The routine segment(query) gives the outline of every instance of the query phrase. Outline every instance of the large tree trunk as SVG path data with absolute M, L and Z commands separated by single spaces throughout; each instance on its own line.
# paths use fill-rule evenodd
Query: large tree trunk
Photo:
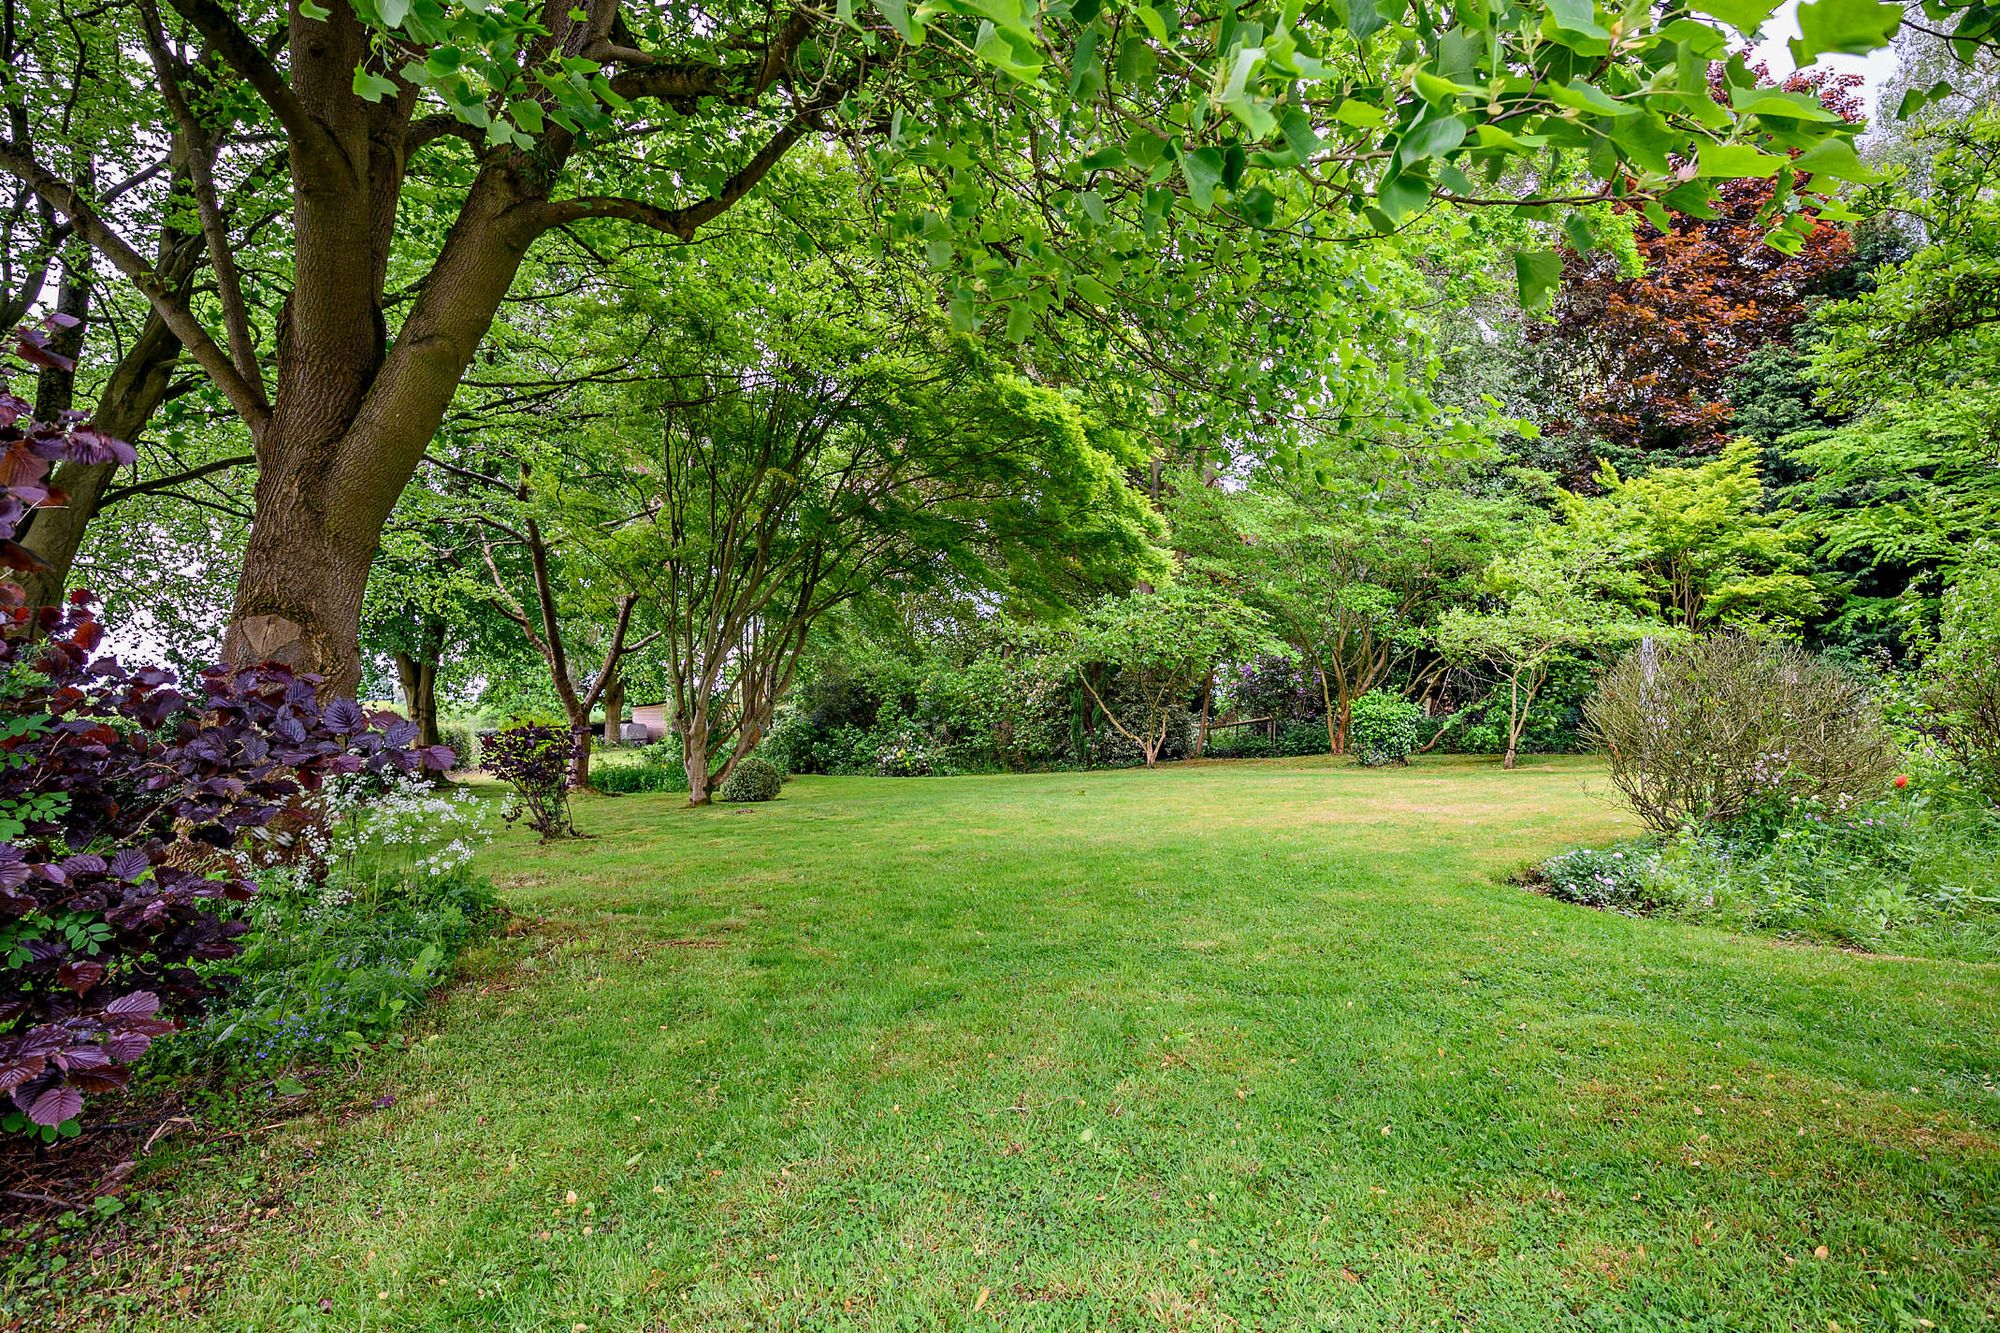
M 331 694 L 352 696 L 360 680 L 358 628 L 363 592 L 383 524 L 419 462 L 542 221 L 535 210 L 545 196 L 546 178 L 530 183 L 514 159 L 482 168 L 392 349 L 384 356 L 383 280 L 402 173 L 401 127 L 370 116 L 346 88 L 367 44 L 343 9 L 352 49 L 333 59 L 308 61 L 294 79 L 306 104 L 340 109 L 329 128 L 350 162 L 368 161 L 367 179 L 314 162 L 312 154 L 293 150 L 298 277 L 280 325 L 278 396 L 259 443 L 255 517 L 222 654 L 232 664 L 269 659 L 321 675 Z M 332 71 L 338 71 L 338 90 L 311 86 Z

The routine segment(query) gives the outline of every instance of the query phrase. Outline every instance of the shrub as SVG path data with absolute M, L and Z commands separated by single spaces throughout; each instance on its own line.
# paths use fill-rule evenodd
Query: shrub
M 1300 757 L 1326 754 L 1329 750 L 1329 737 L 1323 721 L 1287 723 L 1281 727 L 1275 748 L 1277 754 L 1286 757 Z
M 490 772 L 513 787 L 516 799 L 504 813 L 509 823 L 525 817 L 543 842 L 575 836 L 568 799 L 569 768 L 572 755 L 572 738 L 567 729 L 544 723 L 522 723 L 495 733 L 487 745 L 485 759 Z
M 1741 821 L 1722 827 L 1691 827 L 1655 841 L 1564 854 L 1543 864 L 1533 882 L 1552 897 L 1633 914 L 1667 913 L 1746 931 L 1872 950 L 1986 961 L 2000 960 L 2000 896 L 1991 885 L 1991 867 L 2000 857 L 2000 812 L 1982 803 L 1914 789 L 1835 817 L 1805 812 L 1780 822 Z
M 949 771 L 945 753 L 947 747 L 934 741 L 926 731 L 912 723 L 897 721 L 875 737 L 874 770 L 879 776 L 900 777 L 932 776 Z
M 1417 705 L 1399 695 L 1372 690 L 1354 700 L 1351 706 L 1348 740 L 1349 750 L 1361 765 L 1371 767 L 1406 763 L 1419 742 L 1423 712 Z
M 1943 595 L 1938 643 L 1924 664 L 1924 702 L 1942 746 L 1965 778 L 1991 801 L 2000 801 L 2000 569 L 1965 574 Z
M 242 956 L 227 963 L 228 995 L 178 1049 L 261 1066 L 343 1053 L 389 1031 L 426 992 L 454 957 L 498 914 L 490 888 L 468 872 L 475 850 L 491 839 L 492 806 L 468 790 L 441 791 L 417 779 L 404 777 L 373 793 L 354 780 L 331 782 L 312 803 L 315 820 L 303 838 L 304 854 L 260 876 L 260 892 L 243 912 L 249 927 Z
M 190 696 L 161 668 L 128 669 L 93 652 L 103 636 L 83 593 L 65 608 L 17 609 L 0 621 L 0 710 L 10 715 L 0 772 L 0 811 L 8 812 L 11 839 L 0 846 L 0 1089 L 14 1106 L 0 1127 L 55 1132 L 79 1115 L 85 1094 L 120 1087 L 153 1038 L 199 1010 L 212 993 L 207 966 L 236 955 L 245 924 L 223 909 L 254 894 L 251 871 L 293 857 L 315 792 L 331 777 L 378 782 L 389 774 L 445 770 L 453 757 L 442 747 L 415 749 L 416 727 L 400 719 L 370 719 L 349 699 L 318 704 L 316 679 L 276 666 L 207 669 Z
M 1581 849 L 1564 853 L 1544 862 L 1536 873 L 1535 882 L 1548 896 L 1563 901 L 1632 914 L 1650 914 L 1667 904 L 1653 889 L 1648 876 L 1659 868 L 1658 852 L 1636 843 L 1607 849 Z
M 441 721 L 438 726 L 440 741 L 454 753 L 455 760 L 452 772 L 470 772 L 481 767 L 477 725 L 471 720 L 459 719 Z
M 755 751 L 782 772 L 793 773 L 809 771 L 813 762 L 813 746 L 817 738 L 809 718 L 797 711 L 778 718 Z
M 784 779 L 783 774 L 769 762 L 752 755 L 738 761 L 722 784 L 717 793 L 718 799 L 730 803 L 762 802 L 772 800 L 780 794 Z
M 636 762 L 622 763 L 598 763 L 593 766 L 591 783 L 599 791 L 618 794 L 685 792 L 689 787 L 685 767 L 678 758 L 669 763 L 655 762 L 643 757 Z
M 1632 652 L 1608 673 L 1585 710 L 1592 733 L 1610 753 L 1612 781 L 1647 826 L 1662 833 L 1686 826 L 1722 824 L 1750 814 L 1801 806 L 1839 814 L 1881 793 L 1895 766 L 1895 755 L 1878 706 L 1858 679 L 1796 647 L 1730 633 Z
M 1231 759 L 1269 758 L 1277 755 L 1277 747 L 1266 733 L 1257 727 L 1243 726 L 1210 731 L 1204 752 L 1208 757 Z

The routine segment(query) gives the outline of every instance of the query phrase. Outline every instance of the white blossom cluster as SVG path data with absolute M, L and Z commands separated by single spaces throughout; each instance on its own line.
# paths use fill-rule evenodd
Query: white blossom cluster
M 441 789 L 415 775 L 397 775 L 386 790 L 370 791 L 365 781 L 350 777 L 330 780 L 314 798 L 313 819 L 296 835 L 288 863 L 263 875 L 266 890 L 314 897 L 321 908 L 331 909 L 352 901 L 358 888 L 382 888 L 387 882 L 431 883 L 462 869 L 493 836 L 493 810 L 466 788 Z

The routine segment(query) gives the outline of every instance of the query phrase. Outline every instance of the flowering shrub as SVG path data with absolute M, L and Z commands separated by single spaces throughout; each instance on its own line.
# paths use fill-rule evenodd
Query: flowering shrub
M 1665 905 L 1650 887 L 1649 875 L 1658 868 L 1659 855 L 1655 850 L 1634 844 L 1610 849 L 1581 849 L 1558 855 L 1539 866 L 1537 882 L 1547 895 L 1562 901 L 1633 914 L 1648 914 Z
M 1391 764 L 1406 764 L 1419 743 L 1423 712 L 1417 705 L 1399 695 L 1373 689 L 1354 701 L 1351 707 L 1348 747 L 1362 766 L 1375 767 Z
M 747 756 L 735 765 L 717 793 L 720 800 L 731 803 L 762 802 L 776 798 L 781 792 L 784 776 L 773 764 L 754 756 Z
M 875 751 L 875 770 L 880 776 L 899 777 L 930 776 L 949 771 L 944 746 L 935 743 L 926 731 L 915 725 L 906 723 L 887 730 L 879 736 Z
M 1631 653 L 1607 674 L 1585 710 L 1591 730 L 1609 752 L 1612 780 L 1647 826 L 1664 834 L 1689 825 L 1719 825 L 1765 810 L 1802 805 L 1840 813 L 1882 794 L 1897 762 L 1879 707 L 1861 683 L 1836 666 L 1797 648 L 1731 634 L 1720 634 Z
M 566 729 L 548 724 L 522 723 L 495 733 L 486 746 L 484 757 L 488 770 L 513 787 L 515 799 L 504 812 L 509 824 L 524 817 L 544 842 L 575 836 L 568 800 L 569 767 L 572 754 L 572 736 Z
M 2000 887 L 1993 883 L 1992 866 L 2000 861 L 2000 812 L 1980 803 L 1910 786 L 1900 794 L 1843 812 L 1801 808 L 1780 820 L 1740 820 L 1724 827 L 1691 827 L 1664 838 L 1563 853 L 1540 866 L 1530 882 L 1553 898 L 1633 914 L 1668 914 L 1781 937 L 1873 950 L 1987 961 L 2000 960 Z

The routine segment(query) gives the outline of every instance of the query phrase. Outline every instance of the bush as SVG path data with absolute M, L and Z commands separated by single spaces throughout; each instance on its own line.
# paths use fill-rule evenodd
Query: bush
M 685 767 L 677 757 L 672 762 L 655 762 L 643 756 L 635 762 L 599 763 L 593 766 L 591 783 L 600 792 L 622 794 L 686 792 L 689 788 Z
M 936 741 L 923 729 L 912 723 L 899 721 L 893 723 L 875 737 L 874 772 L 880 776 L 899 777 L 918 777 L 939 775 L 950 771 L 946 756 L 947 747 Z
M 453 752 L 455 758 L 451 772 L 471 772 L 481 767 L 477 726 L 473 721 L 460 719 L 441 721 L 438 725 L 440 741 Z
M 0 753 L 0 809 L 9 839 L 0 845 L 0 1091 L 11 1103 L 0 1129 L 72 1133 L 86 1095 L 121 1087 L 150 1042 L 211 999 L 210 966 L 235 955 L 246 924 L 226 907 L 253 897 L 252 871 L 290 857 L 312 824 L 311 797 L 330 777 L 379 782 L 390 774 L 445 770 L 452 758 L 443 747 L 413 748 L 417 728 L 402 719 L 371 719 L 351 700 L 317 701 L 318 680 L 277 666 L 209 668 L 189 695 L 161 668 L 128 669 L 94 653 L 103 635 L 82 593 L 67 608 L 11 609 L 0 616 L 0 713 L 9 716 Z
M 1539 867 L 1535 885 L 1553 897 L 1633 914 L 1663 913 L 1751 932 L 1875 951 L 1986 961 L 2000 960 L 2000 893 L 1993 890 L 1991 868 L 2000 857 L 2000 813 L 1985 804 L 1916 789 L 1833 817 L 1805 813 L 1773 824 L 1747 820 L 1719 828 L 1689 827 L 1663 839 L 1562 854 Z
M 1661 832 L 1801 807 L 1839 814 L 1880 794 L 1894 770 L 1896 757 L 1878 706 L 1860 682 L 1839 668 L 1795 647 L 1729 633 L 1631 653 L 1607 674 L 1586 710 L 1591 732 L 1610 753 L 1612 781 L 1648 827 Z
M 525 817 L 543 842 L 575 836 L 568 799 L 569 768 L 572 756 L 572 738 L 567 729 L 544 723 L 522 723 L 495 733 L 486 747 L 487 769 L 514 788 L 515 798 L 504 814 L 508 823 Z
M 1563 901 L 1632 914 L 1650 914 L 1666 904 L 1654 891 L 1648 875 L 1658 869 L 1659 853 L 1638 843 L 1607 849 L 1578 849 L 1552 858 L 1539 867 L 1534 880 L 1548 896 Z
M 2000 569 L 1966 574 L 1943 595 L 1938 643 L 1924 664 L 1924 702 L 1943 748 L 1965 778 L 1990 801 L 2000 801 Z
M 738 761 L 722 784 L 716 795 L 721 801 L 732 803 L 760 802 L 772 800 L 780 794 L 784 779 L 783 774 L 769 762 L 752 755 Z
M 1373 689 L 1354 701 L 1351 708 L 1347 746 L 1359 764 L 1370 767 L 1407 763 L 1419 743 L 1423 712 L 1417 705 L 1399 695 Z
M 227 968 L 227 997 L 190 1035 L 179 1056 L 208 1055 L 259 1066 L 342 1054 L 387 1032 L 422 998 L 449 964 L 498 914 L 490 887 L 468 873 L 475 850 L 491 839 L 492 806 L 467 790 L 440 791 L 416 779 L 403 779 L 374 794 L 353 780 L 332 782 L 312 803 L 313 820 L 295 859 L 260 876 L 260 893 L 245 910 L 245 949 Z
M 1281 727 L 1275 748 L 1278 755 L 1286 757 L 1302 757 L 1329 753 L 1329 738 L 1324 721 L 1286 723 Z

